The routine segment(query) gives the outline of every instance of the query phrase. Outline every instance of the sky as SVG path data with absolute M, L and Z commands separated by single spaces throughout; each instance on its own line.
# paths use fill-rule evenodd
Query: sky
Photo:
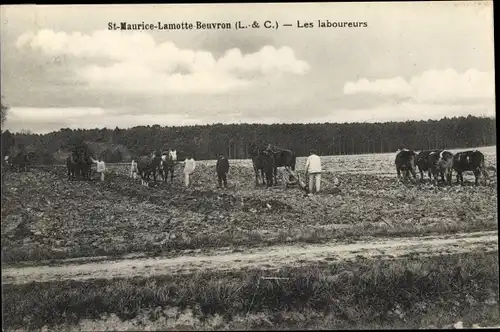
M 127 128 L 144 125 L 174 126 L 219 123 L 275 123 L 378 122 L 437 119 L 456 116 L 495 116 L 493 6 L 491 1 L 463 2 L 308 3 L 266 4 L 98 5 L 69 5 L 63 6 L 1 5 L 1 85 L 2 103 L 10 107 L 4 129 L 45 133 L 63 128 Z M 108 30 L 109 25 L 121 22 L 154 24 L 193 23 L 192 30 Z M 229 22 L 232 29 L 196 29 L 196 21 L 206 23 Z M 336 27 L 319 27 L 319 22 L 328 22 Z M 247 29 L 236 29 L 236 21 L 241 21 Z M 257 22 L 260 28 L 251 28 L 252 22 Z M 264 21 L 270 21 L 271 29 L 264 26 Z

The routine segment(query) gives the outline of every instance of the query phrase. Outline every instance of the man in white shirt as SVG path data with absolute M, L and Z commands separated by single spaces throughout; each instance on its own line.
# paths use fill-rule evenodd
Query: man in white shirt
M 305 166 L 306 177 L 308 177 L 309 187 L 309 193 L 311 194 L 316 193 L 320 191 L 321 178 L 321 174 L 322 170 L 320 157 L 317 155 L 315 150 L 311 150 L 310 155 L 307 159 Z
M 130 177 L 134 179 L 138 178 L 137 177 L 138 169 L 137 162 L 134 161 L 136 160 L 132 160 L 131 164 Z
M 184 163 L 185 167 L 184 165 L 185 184 L 186 188 L 189 187 L 190 183 L 190 175 L 194 172 L 196 165 L 195 161 L 192 155 L 190 155 L 189 158 L 186 158 Z
M 106 167 L 105 163 L 100 156 L 97 161 L 95 161 L 97 165 L 96 166 L 96 170 L 100 175 L 101 182 L 105 180 L 105 175 Z

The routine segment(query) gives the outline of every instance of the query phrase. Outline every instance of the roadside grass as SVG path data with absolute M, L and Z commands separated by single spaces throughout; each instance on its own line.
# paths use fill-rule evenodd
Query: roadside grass
M 17 285 L 3 284 L 3 321 L 5 330 L 21 328 L 31 329 L 75 326 L 85 320 L 99 321 L 113 314 L 123 321 L 136 320 L 146 321 L 160 329 L 175 329 L 181 327 L 164 320 L 170 307 L 179 311 L 174 320 L 188 309 L 192 314 L 192 328 L 207 328 L 208 321 L 212 321 L 210 329 L 250 328 L 255 329 L 310 328 L 418 328 L 430 325 L 441 326 L 461 321 L 467 326 L 474 324 L 496 324 L 500 322 L 498 278 L 499 274 L 498 253 L 464 253 L 456 255 L 382 260 L 368 260 L 321 265 L 317 264 L 296 268 L 286 267 L 273 272 L 250 269 L 233 272 L 200 272 L 189 275 L 105 280 L 65 281 Z M 212 325 L 215 316 L 220 317 L 219 323 Z

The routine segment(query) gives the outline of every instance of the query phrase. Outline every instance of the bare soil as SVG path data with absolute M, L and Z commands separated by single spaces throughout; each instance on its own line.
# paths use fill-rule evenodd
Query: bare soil
M 146 187 L 128 177 L 128 165 L 109 165 L 110 171 L 105 182 L 67 181 L 64 167 L 38 168 L 26 173 L 9 173 L 6 177 L 1 209 L 2 225 L 2 260 L 4 264 L 60 259 L 105 256 L 120 256 L 148 252 L 152 255 L 179 255 L 186 249 L 208 251 L 225 247 L 246 249 L 253 247 L 297 243 L 319 243 L 342 239 L 357 239 L 368 236 L 384 238 L 490 230 L 497 230 L 497 197 L 496 182 L 492 181 L 489 185 L 476 187 L 472 185 L 473 176 L 466 174 L 466 186 L 433 186 L 427 182 L 416 184 L 403 184 L 397 181 L 393 164 L 393 155 L 379 155 L 323 157 L 324 169 L 321 195 L 309 197 L 296 188 L 284 189 L 280 187 L 266 189 L 255 185 L 253 170 L 249 160 L 232 161 L 228 189 L 217 189 L 214 161 L 200 161 L 193 177 L 193 187 L 186 191 L 180 178 L 181 166 L 177 167 L 173 184 L 158 184 Z M 494 151 L 486 157 L 490 164 L 495 161 Z

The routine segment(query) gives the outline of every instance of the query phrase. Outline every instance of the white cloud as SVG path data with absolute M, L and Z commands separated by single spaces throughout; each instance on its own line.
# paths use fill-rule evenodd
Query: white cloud
M 272 46 L 264 46 L 260 51 L 249 54 L 242 54 L 238 48 L 228 50 L 221 58 L 217 59 L 209 51 L 181 49 L 171 42 L 157 44 L 151 35 L 143 32 L 97 31 L 88 36 L 77 32 L 71 34 L 49 30 L 41 30 L 34 34 L 29 32 L 20 36 L 17 41 L 17 47 L 21 49 L 28 47 L 51 56 L 66 55 L 93 60 L 104 59 L 113 60 L 113 64 L 106 66 L 91 64 L 75 71 L 79 79 L 86 81 L 91 87 L 131 92 L 182 93 L 220 93 L 239 88 L 246 87 L 256 82 L 255 80 L 243 79 L 244 74 L 254 74 L 266 81 L 283 74 L 304 75 L 309 71 L 309 64 L 296 58 L 293 50 L 289 47 L 276 48 Z
M 409 82 L 401 77 L 389 79 L 380 79 L 372 81 L 365 79 L 361 79 L 356 82 L 347 82 L 344 86 L 344 94 L 350 94 L 367 93 L 390 96 L 406 97 L 413 101 L 418 103 L 449 102 L 460 102 L 466 100 L 494 100 L 495 96 L 494 87 L 494 72 L 482 72 L 475 69 L 470 69 L 462 73 L 459 73 L 453 69 L 447 69 L 445 70 L 429 70 L 424 72 L 420 75 L 412 77 Z
M 99 108 L 73 108 L 69 109 L 65 108 L 43 108 L 21 107 L 11 107 L 8 112 L 8 121 L 18 121 L 35 122 L 73 120 L 96 117 L 103 116 L 105 113 L 103 109 Z

